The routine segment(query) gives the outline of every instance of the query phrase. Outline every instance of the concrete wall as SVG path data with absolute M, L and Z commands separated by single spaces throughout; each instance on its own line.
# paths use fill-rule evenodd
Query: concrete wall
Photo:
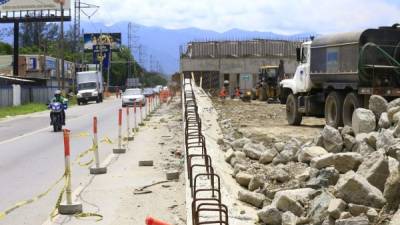
M 252 57 L 230 58 L 191 58 L 183 57 L 180 62 L 181 64 L 181 72 L 196 72 L 195 75 L 201 74 L 201 72 L 214 71 L 219 72 L 219 83 L 221 88 L 224 82 L 224 75 L 229 73 L 229 90 L 231 95 L 235 87 L 237 87 L 239 82 L 237 80 L 237 74 L 251 74 L 252 78 L 253 88 L 257 84 L 258 78 L 259 68 L 264 65 L 279 65 L 280 60 L 284 60 L 285 74 L 294 74 L 298 64 L 294 58 L 272 57 Z
M 181 72 L 190 71 L 218 71 L 223 74 L 229 73 L 230 74 L 258 74 L 260 67 L 264 65 L 279 65 L 279 60 L 284 60 L 285 64 L 285 72 L 290 74 L 294 74 L 297 66 L 297 61 L 293 58 L 269 58 L 250 57 L 246 58 L 181 58 Z

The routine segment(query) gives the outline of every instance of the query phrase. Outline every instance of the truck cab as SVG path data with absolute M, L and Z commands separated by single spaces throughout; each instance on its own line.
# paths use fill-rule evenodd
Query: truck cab
M 297 60 L 299 64 L 296 69 L 294 76 L 290 79 L 285 79 L 280 82 L 281 89 L 286 89 L 291 92 L 289 93 L 296 94 L 310 91 L 312 87 L 312 83 L 310 77 L 310 66 L 311 52 L 310 50 L 312 41 L 307 41 L 309 42 L 302 43 L 301 47 L 296 49 Z

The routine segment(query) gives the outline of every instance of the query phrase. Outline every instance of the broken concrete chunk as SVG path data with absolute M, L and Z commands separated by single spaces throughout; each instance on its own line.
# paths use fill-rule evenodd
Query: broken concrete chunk
M 288 181 L 290 179 L 290 175 L 289 174 L 286 170 L 279 166 L 274 167 L 269 175 L 269 179 L 274 180 L 275 180 L 282 183 Z
M 348 134 L 344 134 L 346 135 L 343 135 L 344 146 L 345 146 L 346 151 L 350 152 L 353 151 L 353 148 L 356 144 L 357 143 L 355 138 L 352 136 Z
M 231 160 L 235 155 L 235 153 L 232 148 L 231 148 L 227 150 L 224 156 L 225 157 L 225 161 L 229 163 Z
M 286 195 L 282 195 L 278 197 L 276 201 L 276 207 L 280 210 L 284 212 L 289 211 L 296 215 L 296 216 L 300 216 L 304 213 L 304 209 L 301 205 L 300 203 L 299 203 L 294 199 Z
M 282 213 L 282 225 L 296 225 L 297 223 L 298 217 L 291 212 L 289 211 Z
M 376 121 L 375 114 L 370 110 L 362 108 L 358 108 L 353 112 L 352 121 L 352 127 L 355 134 L 364 133 L 368 133 L 374 131 L 376 127 Z
M 329 167 L 318 170 L 314 173 L 312 175 L 310 179 L 307 183 L 306 186 L 311 188 L 318 189 L 323 187 L 327 187 L 336 184 L 339 178 L 339 171 L 337 170 L 333 167 Z
M 344 173 L 350 170 L 358 169 L 356 168 L 361 164 L 362 160 L 362 156 L 358 153 L 351 152 L 348 152 L 344 153 L 339 153 L 335 154 L 331 153 L 318 157 L 312 158 L 310 166 L 319 169 L 330 166 L 334 166 L 339 172 Z
M 271 206 L 267 206 L 257 212 L 257 214 L 260 220 L 265 223 L 271 225 L 281 225 L 282 223 L 282 213 L 276 208 Z
M 349 212 L 353 215 L 351 216 L 358 216 L 362 214 L 364 214 L 368 211 L 369 207 L 362 205 L 360 205 L 351 203 L 349 204 L 348 205 Z
M 383 113 L 382 113 L 379 119 L 378 123 L 378 127 L 383 129 L 387 129 L 390 128 L 391 123 L 390 122 L 388 115 L 388 114 L 389 113 L 385 112 Z
M 395 106 L 397 107 L 388 107 L 388 118 L 391 124 L 393 124 L 393 117 L 396 113 L 400 111 L 400 106 Z M 389 104 L 390 106 L 390 103 Z
M 237 182 L 238 183 L 242 186 L 247 188 L 250 182 L 250 181 L 253 177 L 254 176 L 244 172 L 239 172 L 235 177 Z
M 389 171 L 388 160 L 387 160 L 385 155 L 380 152 L 376 151 L 367 156 L 358 168 L 357 173 L 358 174 L 366 178 L 370 184 L 371 184 L 383 192 L 387 177 L 389 176 Z
M 264 185 L 264 182 L 262 177 L 257 175 L 255 176 L 251 179 L 249 183 L 248 188 L 249 191 L 253 191 L 258 189 Z
M 338 153 L 336 152 L 341 152 L 343 147 L 343 142 L 342 137 L 339 131 L 336 129 L 328 125 L 326 125 L 323 130 L 321 134 L 323 138 L 323 142 L 325 150 L 329 152 Z
M 285 143 L 281 142 L 278 142 L 274 144 L 274 147 L 277 152 L 279 152 L 283 151 L 284 147 L 285 147 Z
M 311 146 L 313 147 L 307 147 L 301 150 L 300 151 L 298 155 L 298 160 L 299 162 L 308 163 L 314 158 L 320 156 L 328 154 L 328 153 L 324 148 L 316 146 Z
M 261 153 L 265 151 L 266 149 L 264 145 L 262 144 L 260 144 L 248 143 L 244 145 L 243 150 L 243 151 L 246 155 L 248 157 L 251 159 L 258 160 L 260 159 Z
M 369 109 L 375 114 L 376 118 L 380 118 L 381 114 L 387 111 L 388 105 L 388 103 L 386 99 L 379 95 L 372 95 L 369 100 Z
M 327 210 L 330 202 L 334 197 L 330 193 L 326 191 L 322 191 L 321 194 L 320 194 L 311 201 L 309 209 L 308 218 L 310 218 L 311 222 L 310 224 L 321 224 L 325 219 L 329 215 Z
M 329 204 L 328 209 L 327 209 L 330 216 L 335 219 L 339 219 L 342 212 L 345 210 L 346 206 L 346 202 L 345 202 L 341 199 L 334 198 L 336 199 L 332 199 Z
M 259 162 L 263 164 L 268 164 L 272 162 L 275 157 L 278 153 L 275 149 L 267 149 L 266 151 L 262 152 L 260 157 Z
M 369 221 L 367 217 L 365 216 L 358 216 L 360 217 L 355 217 L 344 219 L 340 219 L 335 221 L 335 225 L 369 225 Z
M 263 201 L 265 200 L 265 196 L 262 194 L 248 191 L 244 190 L 240 190 L 238 193 L 238 199 L 241 201 L 245 202 L 254 206 L 258 208 L 261 208 L 263 205 Z
M 399 170 L 397 170 L 390 174 L 386 181 L 383 194 L 386 200 L 387 200 L 389 210 L 390 209 L 397 209 L 400 203 L 400 174 Z
M 373 207 L 380 208 L 385 204 L 386 200 L 385 200 L 381 191 L 372 185 L 362 176 L 357 174 L 353 171 L 350 171 L 345 174 L 341 175 L 335 187 L 336 193 L 336 197 L 340 198 L 349 203 L 359 204 Z
M 251 140 L 247 138 L 241 138 L 236 140 L 231 143 L 232 147 L 236 150 L 238 150 L 244 147 L 245 144 L 250 143 L 251 143 Z

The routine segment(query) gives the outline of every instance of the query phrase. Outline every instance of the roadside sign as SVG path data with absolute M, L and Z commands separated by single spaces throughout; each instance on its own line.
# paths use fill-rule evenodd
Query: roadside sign
M 96 64 L 100 64 L 101 59 L 103 63 L 103 68 L 106 69 L 109 67 L 110 58 L 111 56 L 111 52 L 110 45 L 93 45 L 93 63 Z

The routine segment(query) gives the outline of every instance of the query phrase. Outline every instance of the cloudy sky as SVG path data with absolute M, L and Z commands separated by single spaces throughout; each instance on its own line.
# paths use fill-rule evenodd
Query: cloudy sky
M 100 10 L 91 20 L 105 23 L 109 25 L 122 21 L 128 21 L 147 26 L 156 26 L 175 29 L 194 27 L 222 32 L 234 28 L 261 31 L 269 31 L 286 34 L 291 34 L 305 32 L 327 33 L 341 31 L 348 31 L 384 25 L 391 25 L 396 22 L 400 22 L 400 0 L 117 0 L 85 0 L 84 2 L 96 4 L 101 6 Z

